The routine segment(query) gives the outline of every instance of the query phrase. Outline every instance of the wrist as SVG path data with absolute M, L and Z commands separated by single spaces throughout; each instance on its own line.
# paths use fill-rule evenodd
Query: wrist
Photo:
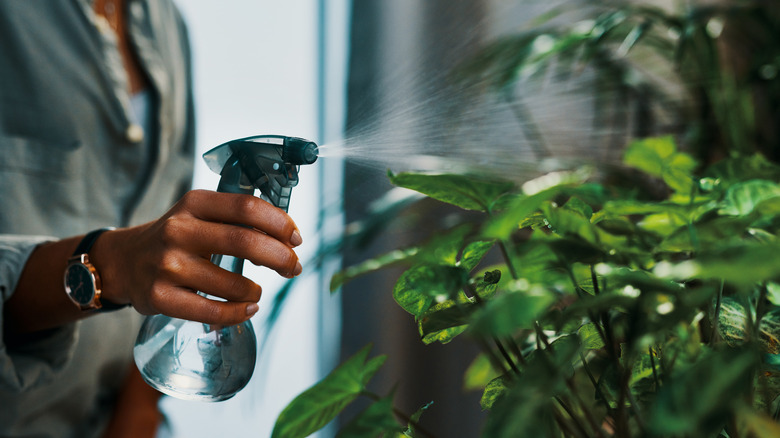
M 111 229 L 102 233 L 100 237 L 94 244 L 90 252 L 90 260 L 100 274 L 102 286 L 101 301 L 111 303 L 117 305 L 123 305 L 130 304 L 130 300 L 123 293 L 119 286 L 117 279 L 117 268 L 121 265 L 121 261 L 117 256 L 115 249 L 117 246 L 117 234 L 122 232 L 115 229 Z

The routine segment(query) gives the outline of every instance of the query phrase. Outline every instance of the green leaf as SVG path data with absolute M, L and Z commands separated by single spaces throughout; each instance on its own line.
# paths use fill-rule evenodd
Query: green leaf
M 476 297 L 468 298 L 462 294 L 457 296 L 456 300 L 450 299 L 433 305 L 418 321 L 419 331 L 425 344 L 436 342 L 447 343 L 457 336 L 465 331 L 471 316 L 478 307 L 474 303 Z M 474 289 L 481 300 L 487 300 L 494 295 L 501 278 L 501 270 L 486 270 Z
M 655 214 L 665 214 L 684 215 L 686 212 L 686 207 L 666 202 L 646 202 L 634 200 L 612 200 L 605 203 L 601 210 L 595 214 L 593 221 L 597 222 L 601 217 L 642 215 L 643 216 Z
M 566 308 L 563 313 L 563 321 L 570 321 L 591 315 L 595 313 L 613 310 L 625 311 L 625 309 L 631 308 L 635 305 L 636 297 L 612 289 L 608 291 L 603 291 L 599 295 L 582 297 Z
M 456 304 L 453 300 L 449 300 L 435 305 L 421 317 L 418 323 L 420 333 L 425 344 L 429 344 L 435 342 L 448 343 L 455 337 L 466 330 L 468 319 L 472 313 L 476 310 L 476 305 L 469 303 Z
M 718 315 L 718 332 L 723 339 L 730 345 L 736 347 L 744 344 L 746 340 L 750 337 L 748 333 L 747 312 L 743 305 L 736 299 L 732 297 L 723 297 L 720 306 L 720 311 Z M 764 315 L 759 324 L 759 339 L 765 353 L 776 355 L 780 354 L 780 309 L 773 309 Z
M 387 433 L 389 437 L 401 432 L 402 428 L 395 420 L 393 412 L 392 395 L 381 399 L 373 403 L 354 418 L 343 428 L 339 432 L 336 436 L 338 438 L 356 438 L 377 437 Z
M 550 225 L 553 232 L 562 236 L 578 236 L 587 242 L 593 244 L 597 244 L 599 240 L 596 229 L 590 221 L 589 216 L 585 217 L 580 211 L 563 207 L 564 208 L 557 208 L 548 203 L 542 206 L 542 210 Z
M 760 244 L 746 242 L 742 243 L 725 245 L 702 254 L 691 265 L 691 276 L 702 279 L 722 279 L 727 282 L 746 287 L 762 281 L 780 279 L 780 263 L 776 263 L 777 254 L 780 254 L 780 243 Z
M 581 216 L 590 221 L 593 214 L 593 208 L 589 204 L 585 202 L 577 196 L 573 196 L 564 204 L 563 208 L 577 213 Z
M 477 282 L 475 287 L 477 295 L 484 300 L 489 299 L 494 296 L 502 279 L 508 277 L 503 274 L 501 269 L 495 269 L 489 268 L 481 274 L 482 278 Z M 505 265 L 501 267 L 505 270 L 508 268 Z
M 676 144 L 672 136 L 636 140 L 630 144 L 624 155 L 624 162 L 625 164 L 639 169 L 652 176 L 661 177 L 666 166 L 666 161 L 676 153 Z
M 774 198 L 780 197 L 780 185 L 771 181 L 761 180 L 753 180 L 745 182 L 734 184 L 727 191 L 719 213 L 726 215 L 743 216 L 750 214 L 762 202 Z
M 624 155 L 624 163 L 643 171 L 653 176 L 662 178 L 666 184 L 674 190 L 689 195 L 693 186 L 692 172 L 696 167 L 696 161 L 690 156 L 684 153 L 677 152 L 676 144 L 672 136 L 648 138 L 634 141 L 629 146 Z
M 656 380 L 656 376 L 660 373 L 658 366 L 659 360 L 656 351 L 652 350 L 639 355 L 639 358 L 633 362 L 630 376 L 628 384 L 631 391 L 640 402 L 646 402 L 652 400 L 658 388 Z M 652 361 L 650 354 L 653 354 Z
M 488 356 L 484 353 L 478 355 L 469 366 L 464 374 L 463 389 L 466 391 L 470 391 L 485 388 L 489 382 L 499 376 L 499 374 L 494 368 Z
M 485 388 L 482 396 L 480 400 L 480 404 L 483 410 L 487 410 L 491 408 L 499 396 L 502 395 L 507 388 L 507 383 L 509 379 L 505 376 L 498 376 L 489 382 Z
M 421 407 L 414 413 L 410 417 L 411 422 L 407 426 L 403 433 L 403 436 L 414 438 L 416 435 L 412 422 L 414 423 L 418 423 L 423 413 L 435 403 L 432 400 Z
M 468 273 L 461 268 L 443 265 L 423 264 L 414 266 L 403 273 L 396 283 L 393 290 L 393 296 L 396 302 L 405 310 L 413 315 L 418 320 L 429 310 L 434 303 L 440 303 L 453 298 L 462 290 L 468 279 Z
M 454 266 L 458 266 L 458 256 L 464 248 L 470 246 L 465 243 L 472 229 L 471 224 L 466 224 L 446 231 L 437 233 L 427 242 L 422 246 L 417 259 L 422 262 Z M 473 251 L 480 247 L 477 243 L 470 251 Z M 476 257 L 475 253 L 470 256 Z
M 569 172 L 552 172 L 535 179 L 526 182 L 523 186 L 524 196 L 518 196 L 513 199 L 500 214 L 494 215 L 483 228 L 483 237 L 505 240 L 520 227 L 519 226 L 536 213 L 544 203 L 563 194 L 576 194 L 588 198 L 603 197 L 603 191 L 600 186 L 584 184 L 590 174 L 589 169 L 584 168 L 577 171 Z
M 514 188 L 514 184 L 508 182 L 481 180 L 473 176 L 448 174 L 432 175 L 413 173 L 401 173 L 396 175 L 389 174 L 390 181 L 395 185 L 417 191 L 435 199 L 469 210 L 488 212 L 496 201 L 502 196 L 508 193 Z
M 587 241 L 578 236 L 549 239 L 546 243 L 551 250 L 556 254 L 558 261 L 567 264 L 579 263 L 594 264 L 604 260 L 605 252 L 595 244 Z
M 459 266 L 469 272 L 475 268 L 495 244 L 493 240 L 487 241 L 477 241 L 469 243 L 463 250 L 458 266 Z
M 767 298 L 772 304 L 776 306 L 780 306 L 780 283 L 774 282 L 768 282 L 766 286 L 767 288 Z
M 760 179 L 772 181 L 780 181 L 780 167 L 775 164 L 770 162 L 763 155 L 758 154 L 750 156 L 743 156 L 724 159 L 710 166 L 706 170 L 706 175 L 715 180 L 720 188 L 727 189 L 732 185 L 740 182 L 744 182 L 755 179 Z
M 582 342 L 583 348 L 588 349 L 597 350 L 603 348 L 605 344 L 595 324 L 590 322 L 582 326 L 581 326 L 577 333 L 580 337 Z
M 654 434 L 660 436 L 706 436 L 720 429 L 734 408 L 750 390 L 751 377 L 756 365 L 756 357 L 753 351 L 728 349 L 711 352 L 697 361 L 688 369 L 676 376 L 667 376 L 650 411 L 651 415 L 647 422 Z
M 505 240 L 513 233 L 519 229 L 519 225 L 527 218 L 539 210 L 543 203 L 553 198 L 562 192 L 562 188 L 555 187 L 530 196 L 527 196 L 516 199 L 506 210 L 499 215 L 494 216 L 485 226 L 483 230 L 483 237 Z
M 330 291 L 334 292 L 344 284 L 362 275 L 382 269 L 410 260 L 419 253 L 420 249 L 416 247 L 402 250 L 396 250 L 362 262 L 356 265 L 351 266 L 333 275 L 330 285 Z
M 278 417 L 272 433 L 272 438 L 305 437 L 327 425 L 332 420 L 364 390 L 368 382 L 385 362 L 387 356 L 379 356 L 367 361 L 368 354 L 371 348 L 369 344 L 343 363 L 322 380 L 296 397 L 281 413 Z
M 723 297 L 720 306 L 720 310 L 718 316 L 718 330 L 719 334 L 729 345 L 734 346 L 742 345 L 748 337 L 747 330 L 747 317 L 745 309 L 737 300 L 731 297 Z
M 656 251 L 680 252 L 699 251 L 712 248 L 716 249 L 734 241 L 740 242 L 754 219 L 747 217 L 716 216 L 690 225 L 680 226 L 657 246 Z
M 531 328 L 533 327 L 533 323 L 543 315 L 555 299 L 551 293 L 542 287 L 529 287 L 521 282 L 516 282 L 511 289 L 493 298 L 481 309 L 475 312 L 470 327 L 470 331 L 477 335 L 502 337 L 514 334 L 517 330 Z

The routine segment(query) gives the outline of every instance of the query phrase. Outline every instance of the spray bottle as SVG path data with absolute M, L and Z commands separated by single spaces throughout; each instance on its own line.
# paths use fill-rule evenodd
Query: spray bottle
M 218 401 L 229 399 L 246 386 L 254 371 L 256 356 L 257 342 L 251 321 L 228 327 L 205 324 L 161 315 L 154 315 L 146 318 L 139 332 L 134 349 L 135 362 L 144 379 L 149 385 L 170 396 L 189 400 Z M 319 155 L 316 143 L 301 138 L 272 135 L 261 135 L 230 141 L 214 148 L 204 154 L 203 158 L 211 170 L 221 175 L 216 191 L 227 193 L 254 194 L 256 189 L 260 191 L 260 197 L 286 212 L 289 206 L 291 191 L 299 182 L 298 175 L 299 165 L 314 163 Z M 227 255 L 212 254 L 211 261 L 224 269 L 241 274 L 243 269 L 243 259 Z M 218 299 L 199 292 L 203 297 Z

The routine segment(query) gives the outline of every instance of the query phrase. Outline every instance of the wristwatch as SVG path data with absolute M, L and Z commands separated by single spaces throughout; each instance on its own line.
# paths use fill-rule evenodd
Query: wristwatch
M 96 269 L 89 259 L 88 253 L 100 235 L 104 232 L 114 228 L 101 228 L 88 233 L 81 241 L 68 261 L 64 276 L 64 287 L 69 298 L 83 311 L 94 310 L 104 311 L 117 310 L 127 306 L 115 304 L 105 300 L 101 300 L 101 282 L 100 277 Z

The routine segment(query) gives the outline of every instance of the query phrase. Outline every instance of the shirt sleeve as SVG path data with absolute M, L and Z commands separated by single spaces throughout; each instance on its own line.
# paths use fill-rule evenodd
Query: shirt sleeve
M 0 235 L 0 297 L 0 368 L 0 386 L 9 391 L 20 392 L 50 382 L 71 358 L 76 345 L 77 331 L 77 323 L 72 323 L 65 326 L 40 332 L 26 337 L 22 340 L 16 340 L 12 343 L 6 341 L 5 324 L 2 320 L 5 304 L 15 290 L 23 269 L 30 255 L 38 244 L 55 239 L 49 237 Z

